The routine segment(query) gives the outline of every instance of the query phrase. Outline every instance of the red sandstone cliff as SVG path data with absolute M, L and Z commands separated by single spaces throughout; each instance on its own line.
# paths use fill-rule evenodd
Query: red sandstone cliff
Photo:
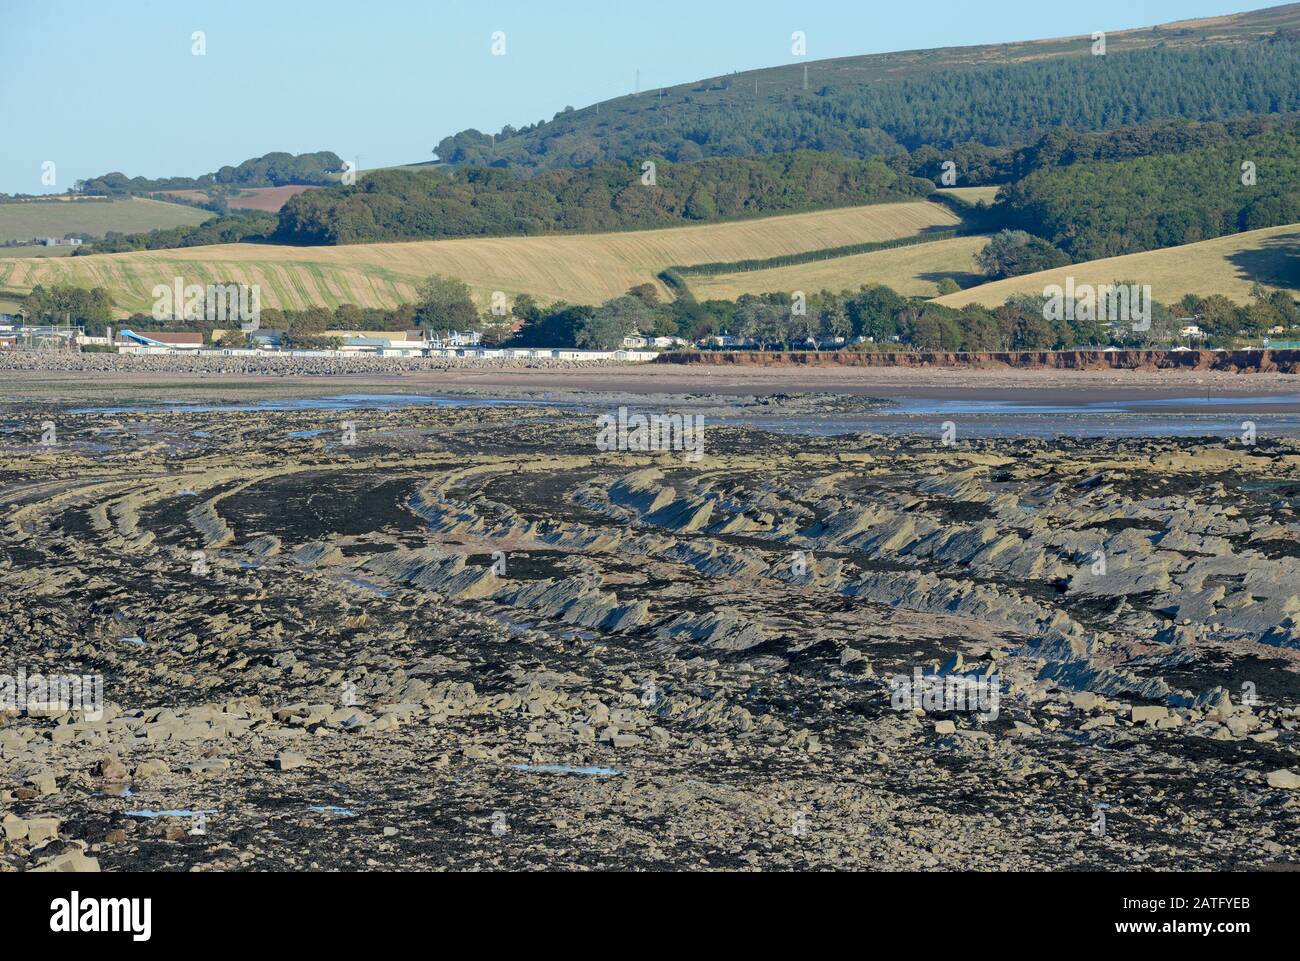
M 661 354 L 656 361 L 663 363 L 722 365 L 728 364 L 770 366 L 948 367 L 993 368 L 1001 367 L 1096 370 L 1143 370 L 1174 369 L 1300 373 L 1300 350 L 1221 351 L 1119 350 L 1033 351 L 985 352 L 910 352 L 888 353 L 842 351 L 795 352 L 782 353 L 747 351 L 687 352 Z

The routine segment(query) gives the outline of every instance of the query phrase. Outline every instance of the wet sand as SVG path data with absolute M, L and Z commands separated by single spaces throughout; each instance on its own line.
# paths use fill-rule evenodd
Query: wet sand
M 321 397 L 366 393 L 414 393 L 504 397 L 525 394 L 559 396 L 567 392 L 668 393 L 758 397 L 809 392 L 845 394 L 897 400 L 915 398 L 1071 406 L 1093 403 L 1192 398 L 1236 398 L 1242 405 L 1217 407 L 1220 412 L 1300 413 L 1300 379 L 1287 374 L 1166 371 L 1084 371 L 863 368 L 709 368 L 655 364 L 589 368 L 458 368 L 446 370 L 347 374 L 324 376 L 194 375 L 154 372 L 95 374 L 42 371 L 8 371 L 0 376 L 0 402 L 118 400 L 169 402 Z

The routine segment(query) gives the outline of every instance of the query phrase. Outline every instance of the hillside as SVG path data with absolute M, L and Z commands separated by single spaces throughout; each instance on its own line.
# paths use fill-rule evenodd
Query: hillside
M 1254 281 L 1290 290 L 1300 296 L 1300 223 L 1237 234 L 1182 246 L 1102 259 L 987 284 L 935 299 L 937 303 L 956 308 L 973 303 L 988 307 L 999 306 L 1016 293 L 1041 296 L 1046 285 L 1065 285 L 1067 277 L 1073 277 L 1075 284 L 1104 284 L 1120 281 L 1151 285 L 1155 301 L 1172 304 L 1188 293 L 1204 297 L 1219 293 L 1239 303 L 1247 302 Z
M 107 201 L 89 200 L 36 200 L 0 204 L 0 242 L 50 237 L 61 238 L 70 233 L 102 237 L 106 232 L 135 233 L 154 229 L 196 225 L 212 218 L 211 212 L 177 204 L 141 198 L 122 198 Z
M 162 193 L 201 204 L 212 203 L 221 197 L 229 210 L 251 210 L 272 213 L 278 212 L 289 199 L 307 190 L 316 189 L 314 186 L 301 184 L 272 187 L 260 187 L 236 190 L 227 194 L 223 194 L 196 189 L 166 191 Z
M 670 266 L 788 255 L 846 244 L 880 242 L 958 226 L 960 220 L 945 206 L 922 201 L 854 207 L 717 224 L 607 234 L 463 239 L 312 248 L 243 244 L 100 255 L 53 260 L 0 258 L 0 292 L 26 292 L 39 283 L 106 287 L 120 309 L 145 312 L 152 306 L 152 286 L 181 277 L 188 283 L 242 283 L 262 285 L 262 306 L 290 308 L 351 303 L 361 307 L 391 307 L 414 300 L 416 286 L 433 272 L 458 278 L 469 284 L 481 305 L 496 291 L 531 294 L 542 302 L 600 303 L 644 282 L 657 283 L 656 274 Z
M 10 246 L 0 247 L 0 256 L 7 258 L 32 257 L 65 257 L 72 256 L 76 248 L 65 246 L 50 247 L 43 244 L 33 244 L 21 246 Z
M 1054 126 L 1099 131 L 1168 117 L 1208 120 L 1300 109 L 1300 3 L 1258 11 L 1107 34 L 1105 57 L 1093 57 L 1090 36 L 993 45 L 912 51 L 792 63 L 649 91 L 558 114 L 554 120 L 518 129 L 506 127 L 493 138 L 472 129 L 443 139 L 434 150 L 441 160 L 458 165 L 488 165 L 549 169 L 608 161 L 634 162 L 652 155 L 686 161 L 708 156 L 747 156 L 801 149 L 831 150 L 862 158 L 926 144 L 941 146 L 973 140 L 992 145 L 1027 143 Z
M 941 195 L 949 196 L 969 206 L 973 206 L 983 203 L 990 204 L 994 203 L 999 190 L 998 186 L 977 186 L 975 187 L 959 187 L 947 188 L 940 190 Z
M 883 284 L 904 295 L 934 297 L 939 281 L 949 277 L 960 284 L 968 285 L 980 282 L 973 258 L 989 242 L 986 236 L 969 236 L 940 240 L 934 242 L 770 269 L 687 277 L 686 284 L 692 295 L 698 300 L 715 299 L 733 300 L 746 293 L 755 294 L 801 290 L 806 292 L 856 290 L 864 284 Z

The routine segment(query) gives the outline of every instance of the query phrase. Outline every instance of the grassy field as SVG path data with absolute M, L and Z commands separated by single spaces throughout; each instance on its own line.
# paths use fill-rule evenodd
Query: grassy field
M 997 193 L 1000 187 L 994 186 L 960 187 L 945 188 L 941 189 L 941 193 L 963 202 L 970 206 L 974 206 L 982 201 L 990 205 L 994 202 Z
M 202 223 L 214 215 L 206 211 L 182 205 L 141 198 L 125 198 L 108 201 L 77 201 L 47 200 L 0 204 L 0 242 L 11 240 L 28 240 L 40 237 L 63 237 L 69 233 L 83 233 L 101 237 L 108 231 L 130 233 Z
M 856 290 L 864 284 L 875 283 L 884 284 L 903 294 L 930 297 L 937 295 L 937 284 L 947 276 L 962 284 L 978 284 L 973 258 L 988 242 L 987 237 L 970 236 L 783 267 L 710 276 L 693 276 L 686 278 L 688 288 L 697 299 L 734 299 L 745 293 L 787 292 L 799 289 L 809 293 L 825 289 L 833 291 Z
M 1065 285 L 1065 277 L 1072 276 L 1077 284 L 1098 285 L 1122 280 L 1151 286 L 1155 301 L 1169 305 L 1188 293 L 1204 296 L 1220 293 L 1238 302 L 1248 301 L 1254 281 L 1300 293 L 1300 225 L 1287 225 L 1222 237 L 1190 245 L 1104 259 L 986 284 L 936 299 L 938 303 L 959 307 L 970 302 L 992 307 L 1004 303 L 1012 294 L 1042 295 L 1045 285 Z
M 48 247 L 44 245 L 26 245 L 17 247 L 0 247 L 0 257 L 9 258 L 38 257 L 64 257 L 71 256 L 74 248 L 67 246 Z
M 56 260 L 0 258 L 0 290 L 24 292 L 37 284 L 65 283 L 107 287 L 120 310 L 148 310 L 153 303 L 152 288 L 180 276 L 187 285 L 232 282 L 261 285 L 262 306 L 299 308 L 314 305 L 336 306 L 345 302 L 363 306 L 391 307 L 414 299 L 417 284 L 435 272 L 464 280 L 485 305 L 494 291 L 531 294 L 544 302 L 598 303 L 621 294 L 634 285 L 650 282 L 660 286 L 655 276 L 667 266 L 779 256 L 841 245 L 889 240 L 959 224 L 949 209 L 926 201 L 845 208 L 718 224 L 608 234 L 469 239 L 308 248 L 245 244 L 88 256 Z

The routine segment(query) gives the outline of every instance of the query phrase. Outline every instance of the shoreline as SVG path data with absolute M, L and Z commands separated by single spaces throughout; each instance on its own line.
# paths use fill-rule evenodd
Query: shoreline
M 865 367 L 695 366 L 655 364 L 593 368 L 459 367 L 446 369 L 307 374 L 171 371 L 167 370 L 99 371 L 12 370 L 0 372 L 0 404 L 100 399 L 229 401 L 320 397 L 361 393 L 438 394 L 479 396 L 550 395 L 581 392 L 693 395 L 708 394 L 740 397 L 808 393 L 826 393 L 873 397 L 885 400 L 916 398 L 1060 405 L 1195 398 L 1235 398 L 1256 411 L 1300 411 L 1300 383 L 1294 376 L 1273 372 L 1236 373 L 1201 370 L 1080 370 Z M 1278 403 L 1271 398 L 1297 398 Z

